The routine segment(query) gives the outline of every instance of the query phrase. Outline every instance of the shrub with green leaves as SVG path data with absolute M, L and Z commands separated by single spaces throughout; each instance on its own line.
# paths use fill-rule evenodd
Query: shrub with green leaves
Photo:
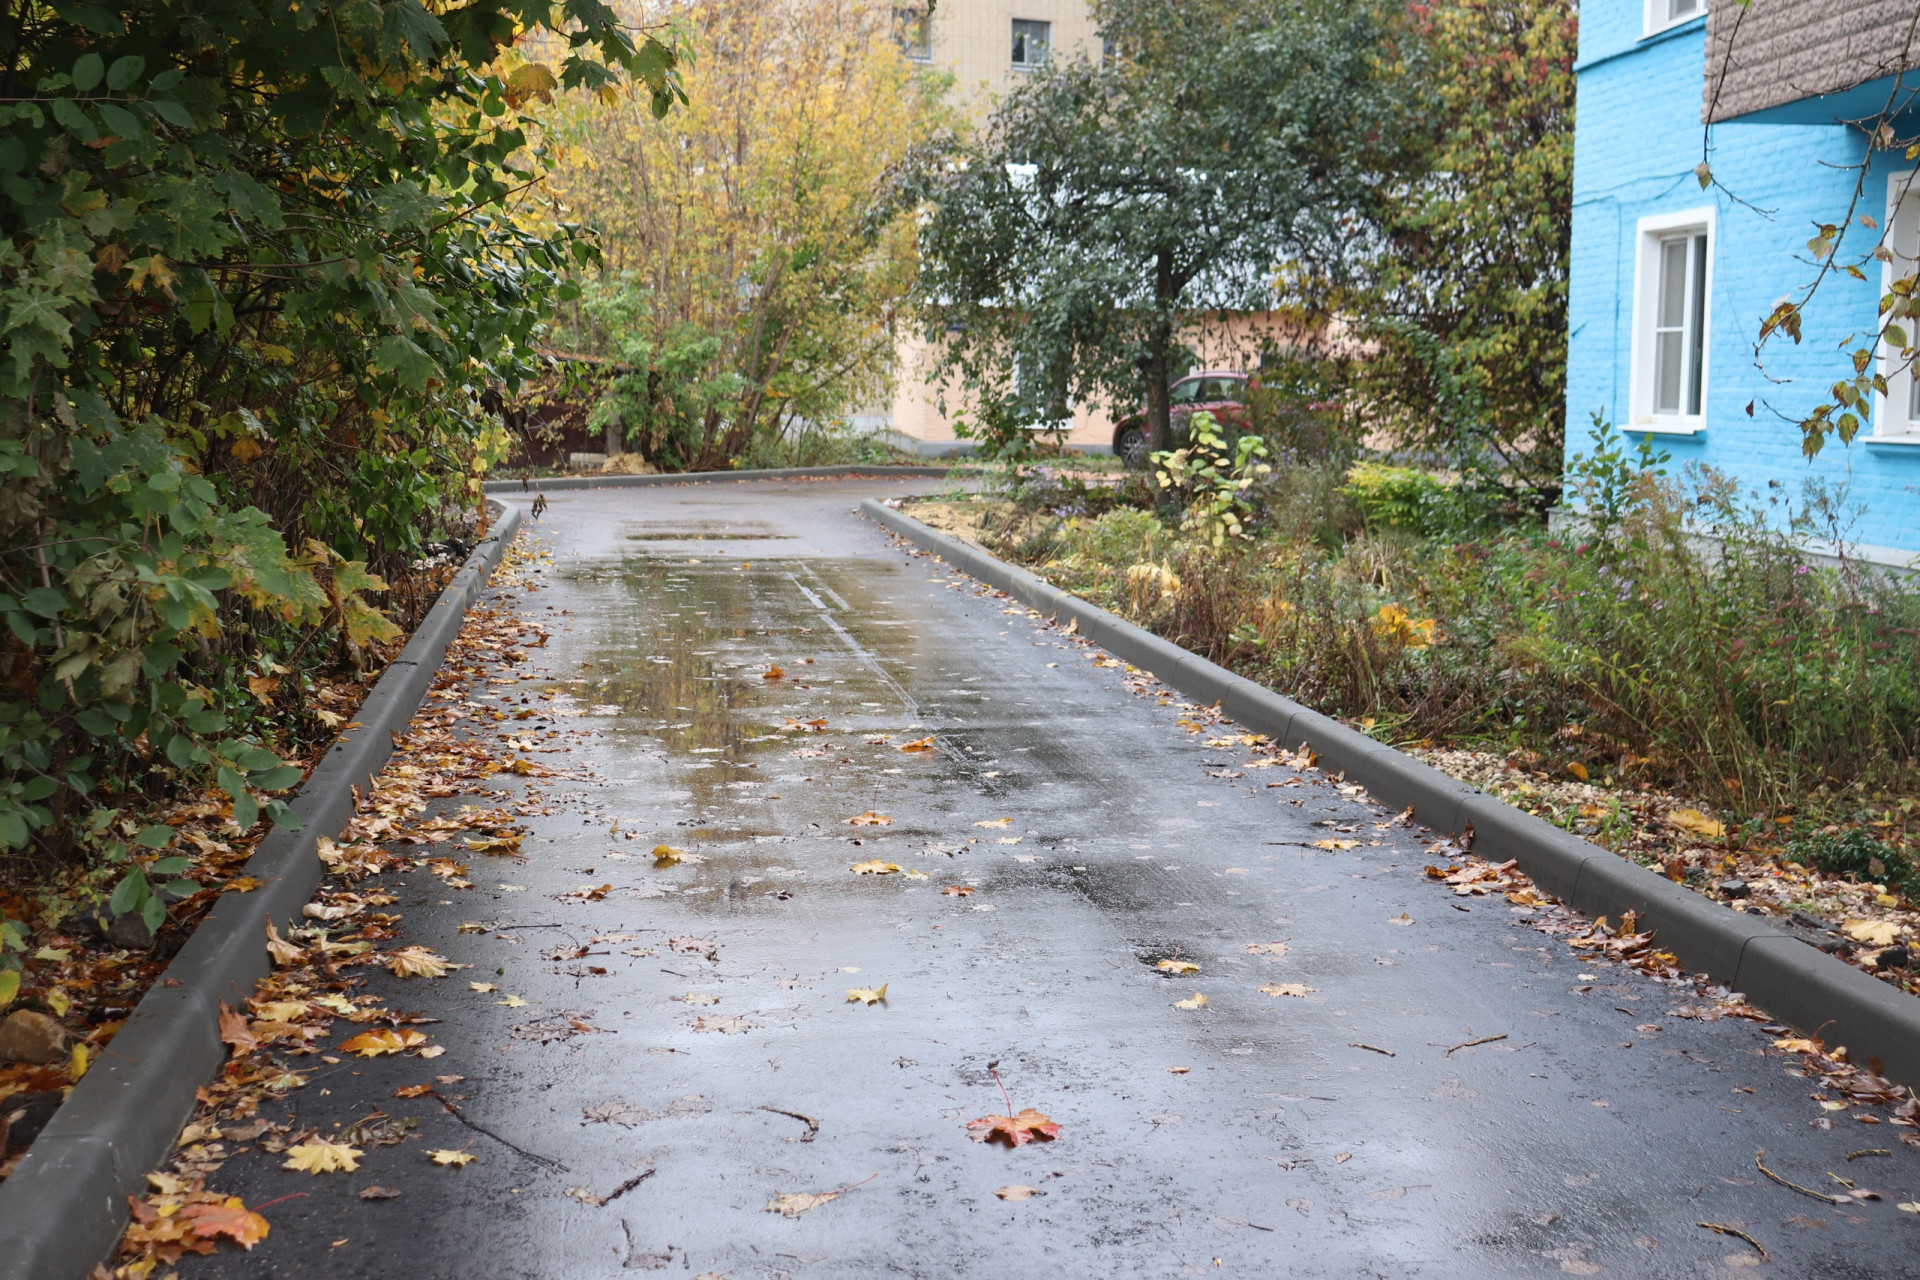
M 122 865 L 112 905 L 158 918 L 155 888 L 186 865 L 166 853 L 172 830 L 129 816 L 167 789 L 213 784 L 230 797 L 236 823 L 289 816 L 272 796 L 299 777 L 255 731 L 246 676 L 299 653 L 351 659 L 397 631 L 374 601 L 440 526 L 474 507 L 483 470 L 506 440 L 484 401 L 529 372 L 536 327 L 592 245 L 569 228 L 527 223 L 511 201 L 539 178 L 541 151 L 517 108 L 564 85 L 609 90 L 637 75 L 662 113 L 676 96 L 672 51 L 649 38 L 636 45 L 612 9 L 590 0 L 560 9 L 513 0 L 466 3 L 141 0 L 128 4 L 20 4 L 0 32 L 0 510 L 0 853 L 81 856 Z M 526 56 L 544 33 L 554 68 Z
M 1859 828 L 1848 828 L 1837 831 L 1819 831 L 1791 839 L 1783 849 L 1787 858 L 1819 871 L 1866 883 L 1881 883 L 1910 896 L 1920 889 L 1920 875 L 1908 854 L 1885 844 Z

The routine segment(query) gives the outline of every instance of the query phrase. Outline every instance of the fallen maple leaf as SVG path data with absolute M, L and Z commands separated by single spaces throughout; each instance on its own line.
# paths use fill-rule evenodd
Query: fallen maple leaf
M 731 1015 L 710 1015 L 697 1016 L 690 1025 L 696 1032 L 718 1032 L 724 1034 L 744 1034 L 755 1026 L 750 1021 L 743 1017 Z
M 862 826 L 878 826 L 893 825 L 894 818 L 871 810 L 847 819 L 849 825 Z
M 1250 954 L 1263 954 L 1275 956 L 1283 956 L 1289 953 L 1290 947 L 1289 943 L 1283 941 L 1260 944 L 1245 944 L 1244 949 Z
M 470 991 L 481 993 L 490 993 L 498 990 L 497 984 L 481 982 L 469 982 Z
M 258 1041 L 252 1032 L 245 1014 L 232 1010 L 223 1000 L 220 1004 L 219 1023 L 220 1038 L 231 1048 L 231 1056 L 238 1057 L 258 1047 Z
M 846 989 L 846 1002 L 859 1002 L 869 1005 L 885 1001 L 887 997 L 887 991 L 890 984 L 884 984 L 879 989 L 863 988 Z
M 224 1234 L 248 1250 L 269 1234 L 269 1223 L 259 1214 L 247 1209 L 240 1197 L 229 1197 L 219 1202 L 186 1204 L 179 1212 L 191 1222 L 195 1235 L 210 1239 Z
M 272 962 L 277 966 L 286 967 L 300 963 L 306 958 L 304 949 L 295 944 L 283 940 L 278 934 L 273 921 L 267 923 L 267 948 Z
M 317 1136 L 307 1141 L 287 1147 L 284 1153 L 289 1158 L 281 1165 L 285 1169 L 319 1174 L 340 1171 L 355 1171 L 362 1151 L 346 1144 L 335 1143 Z
M 974 887 L 968 886 L 947 886 L 940 891 L 943 896 L 967 897 L 971 895 L 976 891 Z
M 395 976 L 437 978 L 444 977 L 449 971 L 449 963 L 446 959 L 431 952 L 427 947 L 417 945 L 404 948 L 389 955 L 387 967 Z
M 1725 834 L 1725 825 L 1697 809 L 1691 808 L 1678 808 L 1667 814 L 1668 824 L 1694 835 L 1706 838 L 1716 838 Z
M 227 881 L 221 887 L 223 891 L 241 893 L 251 892 L 259 888 L 264 882 L 255 877 L 242 875 Z
M 854 864 L 848 869 L 855 874 L 885 875 L 898 873 L 900 869 L 897 864 L 877 859 Z
M 463 1167 L 477 1159 L 475 1155 L 462 1150 L 437 1149 L 427 1151 L 428 1156 L 433 1163 L 446 1166 Z
M 786 674 L 782 668 L 776 664 L 770 666 L 768 670 L 762 675 L 761 679 L 772 681 L 776 681 L 783 678 Z
M 1208 1004 L 1207 996 L 1196 991 L 1190 998 L 1175 1003 L 1174 1007 L 1189 1010 L 1195 1010 L 1203 1008 Z
M 387 1030 L 383 1029 L 362 1033 L 338 1045 L 341 1051 L 370 1057 L 393 1053 L 399 1053 L 426 1043 L 427 1038 L 424 1034 L 411 1030 Z
M 934 736 L 930 736 L 898 745 L 897 749 L 902 752 L 913 753 L 919 753 L 930 752 L 936 749 Z
M 1033 1187 L 1020 1184 L 1013 1184 L 996 1189 L 995 1194 L 1000 1199 L 1019 1201 L 1026 1200 L 1045 1193 Z
M 1313 988 L 1302 984 L 1292 983 L 1285 984 L 1270 982 L 1257 988 L 1262 992 L 1272 997 L 1303 997 L 1314 992 Z
M 996 819 L 976 821 L 973 825 L 980 828 L 997 829 L 1010 828 L 1014 820 L 1009 817 Z
M 417 1084 L 396 1089 L 393 1095 L 397 1098 L 415 1098 L 425 1096 L 433 1092 L 434 1085 L 427 1083 Z
M 464 844 L 469 850 L 491 854 L 518 854 L 523 837 L 516 835 L 465 839 Z
M 1177 975 L 1195 973 L 1199 971 L 1199 965 L 1195 962 L 1173 959 L 1163 959 L 1156 963 L 1156 968 L 1167 973 Z
M 1031 1108 L 1026 1108 L 1014 1115 L 988 1115 L 966 1122 L 974 1141 L 986 1142 L 1001 1141 L 1012 1147 L 1017 1147 L 1035 1139 L 1052 1140 L 1058 1136 L 1060 1126 L 1045 1115 Z
M 686 854 L 682 851 L 665 844 L 661 844 L 654 847 L 652 851 L 657 869 L 675 865 L 685 860 Z
M 1326 839 L 1313 842 L 1313 847 L 1325 850 L 1344 850 L 1356 847 L 1361 843 L 1357 840 L 1337 839 Z
M 358 1194 L 359 1198 L 366 1200 L 387 1200 L 400 1198 L 402 1192 L 395 1188 L 374 1185 L 362 1189 Z
M 1842 930 L 1847 937 L 1870 946 L 1885 947 L 1892 945 L 1899 936 L 1899 927 L 1891 921 L 1872 921 L 1861 919 L 1851 919 L 1843 923 Z

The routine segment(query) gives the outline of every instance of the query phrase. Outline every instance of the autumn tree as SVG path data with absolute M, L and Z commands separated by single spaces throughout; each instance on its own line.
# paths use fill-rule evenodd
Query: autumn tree
M 877 197 L 890 170 L 947 123 L 943 80 L 914 66 L 893 43 L 891 6 L 866 0 L 697 0 L 672 7 L 691 54 L 685 79 L 691 105 L 657 125 L 643 101 L 589 94 L 564 95 L 548 122 L 563 147 L 551 191 L 563 214 L 595 230 L 603 257 L 560 339 L 622 368 L 600 408 L 647 460 L 672 469 L 723 467 L 761 435 L 834 419 L 884 394 L 892 366 L 895 312 L 915 272 L 911 225 L 882 213 Z
M 1275 306 L 1275 277 L 1284 262 L 1338 277 L 1351 254 L 1352 212 L 1373 202 L 1391 112 L 1382 59 L 1382 11 L 1366 4 L 1201 3 L 1173 7 L 1154 0 L 1110 0 L 1099 9 L 1118 56 L 1058 63 L 1017 87 L 996 109 L 980 143 L 923 167 L 917 196 L 927 207 L 919 297 L 926 336 L 939 352 L 940 373 L 963 386 L 985 433 L 1013 441 L 1024 423 L 1059 418 L 1070 401 L 1133 405 L 1144 394 L 1154 449 L 1171 441 L 1169 381 L 1181 370 L 1182 338 L 1222 311 L 1267 312 Z

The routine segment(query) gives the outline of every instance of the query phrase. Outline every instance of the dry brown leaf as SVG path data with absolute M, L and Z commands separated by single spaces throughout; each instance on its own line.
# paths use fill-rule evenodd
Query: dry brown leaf
M 932 735 L 924 738 L 897 745 L 897 750 L 908 753 L 920 753 L 931 752 L 936 749 L 935 739 Z
M 871 810 L 847 819 L 849 825 L 860 826 L 880 826 L 893 825 L 894 821 L 892 817 Z
M 965 897 L 969 896 L 976 892 L 975 888 L 970 886 L 947 886 L 940 891 L 943 896 Z
M 297 945 L 281 939 L 273 922 L 269 921 L 267 925 L 267 947 L 272 963 L 282 968 L 302 963 L 306 957 L 304 949 Z
M 236 1058 L 258 1047 L 258 1040 L 254 1035 L 244 1014 L 233 1010 L 222 1000 L 220 1004 L 219 1023 L 220 1038 L 230 1047 L 232 1057 Z
M 269 1223 L 259 1214 L 247 1209 L 238 1196 L 212 1202 L 189 1203 L 180 1209 L 180 1215 L 190 1222 L 194 1234 L 208 1240 L 224 1235 L 249 1250 L 269 1234 Z
M 416 1098 L 428 1095 L 433 1092 L 434 1086 L 428 1083 L 414 1085 L 402 1087 L 394 1091 L 395 1098 Z

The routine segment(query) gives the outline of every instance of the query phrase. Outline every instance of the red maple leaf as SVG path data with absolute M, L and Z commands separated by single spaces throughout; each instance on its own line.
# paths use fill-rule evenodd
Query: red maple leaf
M 258 1040 L 253 1034 L 246 1016 L 231 1009 L 223 1000 L 220 1005 L 219 1026 L 221 1039 L 230 1046 L 233 1057 L 238 1057 L 258 1047 Z
M 1027 1107 L 1014 1115 L 988 1115 L 970 1121 L 966 1124 L 974 1140 L 986 1142 L 997 1140 L 1003 1141 L 1012 1148 L 1037 1139 L 1051 1140 L 1058 1136 L 1060 1126 L 1045 1115 Z

